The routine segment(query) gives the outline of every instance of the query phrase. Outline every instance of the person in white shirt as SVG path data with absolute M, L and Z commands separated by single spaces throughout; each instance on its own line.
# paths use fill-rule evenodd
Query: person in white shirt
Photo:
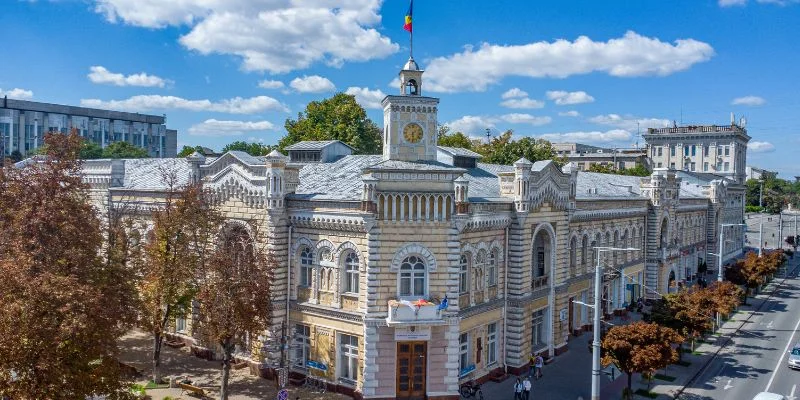
M 521 383 L 519 378 L 517 378 L 515 383 L 514 386 L 514 400 L 523 400 L 523 384 Z
M 529 400 L 530 398 L 530 394 L 532 386 L 530 381 L 528 377 L 525 377 L 522 383 L 523 387 L 523 396 L 524 400 Z

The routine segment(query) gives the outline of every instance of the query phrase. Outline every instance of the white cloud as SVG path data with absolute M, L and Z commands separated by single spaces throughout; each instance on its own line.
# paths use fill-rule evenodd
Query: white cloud
M 549 99 L 554 101 L 558 105 L 570 105 L 588 103 L 594 102 L 595 99 L 584 91 L 569 92 L 563 91 L 547 91 L 546 95 Z
M 381 102 L 387 95 L 379 89 L 371 90 L 365 87 L 350 87 L 344 92 L 347 94 L 354 95 L 358 103 L 363 107 L 377 109 L 382 109 Z
M 552 118 L 548 116 L 534 116 L 529 114 L 519 113 L 513 113 L 500 116 L 500 119 L 506 122 L 516 124 L 528 124 L 534 126 L 539 126 L 548 124 L 552 122 Z
M 574 110 L 570 110 L 572 111 L 560 112 L 558 114 L 559 116 L 566 117 L 579 117 L 581 114 L 578 112 Z
M 773 152 L 775 149 L 774 145 L 768 142 L 756 141 L 750 141 L 747 146 L 748 150 L 753 153 L 764 153 Z
M 733 105 L 756 106 L 760 106 L 765 104 L 766 100 L 761 97 L 757 96 L 746 96 L 742 97 L 736 98 L 730 103 Z
M 282 81 L 274 80 L 261 80 L 263 81 L 259 81 L 258 86 L 259 88 L 268 89 L 279 89 L 284 87 L 284 83 Z
M 502 94 L 502 99 L 521 98 L 527 97 L 528 93 L 518 88 L 512 88 Z
M 501 102 L 500 104 L 505 107 L 515 109 L 536 109 L 543 108 L 545 104 L 541 101 L 527 98 L 511 98 Z
M 615 130 L 604 131 L 583 131 L 560 133 L 551 133 L 540 135 L 537 137 L 557 143 L 562 142 L 574 142 L 587 143 L 604 144 L 614 142 L 623 142 L 630 141 L 632 135 L 630 132 L 622 129 L 613 129 Z
M 695 64 L 709 60 L 714 54 L 714 50 L 709 44 L 692 39 L 678 39 L 672 44 L 643 36 L 629 30 L 623 37 L 600 43 L 582 35 L 572 42 L 562 39 L 551 42 L 541 42 L 518 45 L 497 45 L 484 43 L 476 50 L 468 46 L 463 52 L 444 57 L 434 58 L 427 68 L 427 89 L 439 92 L 480 91 L 508 76 L 565 78 L 569 76 L 601 72 L 617 77 L 664 76 L 688 69 Z
M 746 4 L 747 0 L 719 0 L 718 2 L 719 6 L 723 7 L 738 6 L 743 6 Z
M 666 119 L 650 118 L 641 118 L 630 116 L 621 116 L 617 114 L 608 114 L 606 115 L 599 115 L 588 119 L 589 122 L 602 125 L 607 125 L 630 131 L 635 131 L 638 129 L 643 131 L 649 128 L 658 128 L 670 126 L 670 121 Z
M 301 93 L 318 93 L 327 92 L 335 90 L 335 86 L 329 79 L 316 75 L 306 76 L 295 78 L 290 82 L 289 86 Z
M 259 96 L 248 98 L 237 97 L 214 102 L 207 99 L 197 100 L 188 100 L 180 97 L 172 96 L 148 95 L 137 95 L 124 100 L 113 100 L 105 101 L 97 99 L 82 99 L 80 102 L 82 106 L 127 111 L 143 111 L 177 109 L 191 111 L 209 111 L 234 114 L 253 114 L 266 111 L 281 111 L 288 112 L 288 108 L 277 100 L 266 96 Z
M 783 6 L 800 3 L 800 0 L 756 0 L 757 3 L 766 4 L 773 4 Z M 747 4 L 747 0 L 719 0 L 718 3 L 720 7 L 743 6 Z
M 234 55 L 242 59 L 242 68 L 247 71 L 268 71 L 274 73 L 283 73 L 306 68 L 317 62 L 339 67 L 345 62 L 370 60 L 383 58 L 398 51 L 400 47 L 377 30 L 381 22 L 381 0 L 350 0 L 337 2 L 326 0 L 192 0 L 169 1 L 158 0 L 95 0 L 95 11 L 104 15 L 108 21 L 150 28 L 162 28 L 168 26 L 187 26 L 190 30 L 178 40 L 182 45 L 201 54 L 223 54 Z
M 162 88 L 168 84 L 173 83 L 170 81 L 154 75 L 149 75 L 143 72 L 137 74 L 125 75 L 121 73 L 114 73 L 102 66 L 90 66 L 90 72 L 87 76 L 91 82 L 98 84 L 111 84 L 117 86 L 159 87 Z
M 495 128 L 495 121 L 493 118 L 489 118 L 478 116 L 472 116 L 468 115 L 462 117 L 459 119 L 444 124 L 451 128 L 451 132 L 461 132 L 468 135 L 482 136 L 486 128 L 492 129 Z
M 10 90 L 5 91 L 0 87 L 0 97 L 4 97 L 6 96 L 13 99 L 26 100 L 33 98 L 33 93 L 31 90 L 27 90 L 19 88 L 15 88 Z
M 188 130 L 189 135 L 202 136 L 238 136 L 247 132 L 273 130 L 275 127 L 270 121 L 246 121 L 224 120 L 208 119 L 201 123 L 191 126 Z

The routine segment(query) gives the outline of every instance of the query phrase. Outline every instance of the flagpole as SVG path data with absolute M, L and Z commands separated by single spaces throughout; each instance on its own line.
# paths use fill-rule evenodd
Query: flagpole
M 413 58 L 413 24 L 410 33 L 410 58 L 414 59 Z

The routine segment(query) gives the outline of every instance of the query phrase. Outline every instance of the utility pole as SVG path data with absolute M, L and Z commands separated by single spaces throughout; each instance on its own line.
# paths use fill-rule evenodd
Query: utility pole
M 759 239 L 758 256 L 761 257 L 762 255 L 762 249 L 764 245 L 763 238 L 763 179 L 760 179 L 759 203 Z
M 782 209 L 779 215 L 779 234 L 777 239 L 778 241 L 778 248 L 781 249 L 783 248 L 782 229 L 783 231 L 782 220 Z

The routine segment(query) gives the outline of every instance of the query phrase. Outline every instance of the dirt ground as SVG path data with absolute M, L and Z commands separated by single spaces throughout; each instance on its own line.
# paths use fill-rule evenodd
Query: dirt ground
M 204 389 L 209 398 L 219 398 L 219 393 L 218 389 L 221 375 L 221 365 L 219 361 L 208 361 L 192 356 L 187 347 L 176 349 L 163 345 L 161 356 L 161 372 L 165 381 L 172 377 L 188 377 L 194 385 Z M 229 400 L 270 400 L 276 398 L 278 390 L 272 381 L 250 375 L 247 369 L 237 370 L 232 369 L 229 387 L 231 395 Z M 136 330 L 130 332 L 121 339 L 121 348 L 120 361 L 144 372 L 144 376 L 139 383 L 145 384 L 151 370 L 151 361 L 152 343 L 150 337 L 143 332 Z M 323 394 L 309 391 L 288 385 L 289 400 L 335 400 L 351 399 L 347 396 L 327 392 Z M 150 389 L 146 392 L 155 400 L 162 400 L 165 396 L 170 396 L 175 399 L 197 399 L 188 393 L 182 394 L 180 389 Z

